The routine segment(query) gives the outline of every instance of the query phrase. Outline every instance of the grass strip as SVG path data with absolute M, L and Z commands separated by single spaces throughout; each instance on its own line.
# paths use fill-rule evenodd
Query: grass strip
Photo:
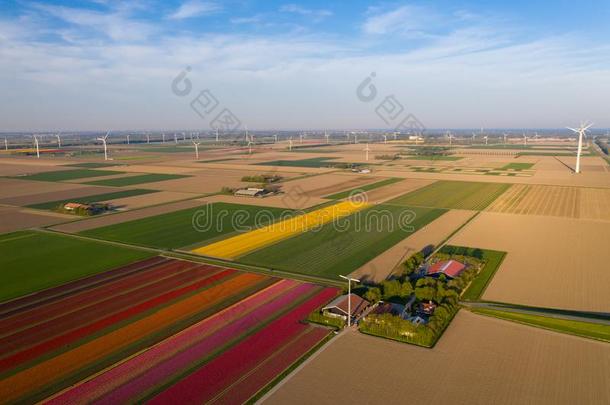
M 482 295 L 489 284 L 495 273 L 500 266 L 506 255 L 505 252 L 491 250 L 481 249 L 483 252 L 483 260 L 485 260 L 485 266 L 478 274 L 463 293 L 461 298 L 464 300 L 478 300 Z
M 404 178 L 390 178 L 384 180 L 352 189 L 345 191 L 326 196 L 323 198 L 335 200 L 349 197 L 352 193 L 356 193 L 368 191 L 375 189 L 398 182 L 404 180 Z
M 548 317 L 538 315 L 528 314 L 484 308 L 471 308 L 470 310 L 475 313 L 515 322 L 567 334 L 598 340 L 606 342 L 610 342 L 610 326 L 602 324 Z

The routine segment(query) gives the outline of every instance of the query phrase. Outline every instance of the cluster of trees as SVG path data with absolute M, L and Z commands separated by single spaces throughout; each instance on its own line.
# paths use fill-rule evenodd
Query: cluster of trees
M 424 252 L 417 252 L 408 258 L 403 264 L 404 268 L 404 273 L 403 271 L 404 276 L 409 276 L 423 264 L 425 259 Z
M 608 148 L 608 144 L 604 141 L 603 141 L 599 138 L 595 140 L 595 142 L 605 155 L 608 155 L 609 153 Z
M 484 251 L 478 248 L 470 248 L 457 246 L 445 245 L 440 250 L 440 252 L 449 255 L 468 256 L 481 260 L 484 258 Z
M 408 280 L 400 281 L 395 279 L 393 280 L 386 280 L 384 281 L 376 287 L 369 287 L 363 297 L 370 302 L 375 303 L 382 299 L 385 301 L 404 301 L 408 299 L 413 292 L 413 287 Z
M 447 156 L 452 154 L 452 150 L 448 147 L 434 146 L 422 146 L 410 152 L 410 154 L 424 156 Z
M 256 175 L 246 176 L 242 177 L 241 181 L 246 182 L 261 183 L 265 184 L 279 182 L 282 178 L 280 175 L 274 174 L 262 174 L 260 175 Z
M 388 154 L 384 154 L 382 155 L 377 155 L 376 154 L 375 159 L 380 160 L 395 160 L 400 158 L 399 154 L 392 154 L 394 155 Z

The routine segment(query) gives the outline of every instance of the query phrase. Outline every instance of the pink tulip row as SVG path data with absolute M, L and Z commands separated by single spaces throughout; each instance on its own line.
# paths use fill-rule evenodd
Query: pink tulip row
M 229 346 L 219 357 L 223 356 L 268 329 L 272 329 L 272 334 L 281 333 L 285 329 L 293 331 L 285 335 L 288 340 L 308 326 L 297 323 L 313 309 L 325 302 L 337 292 L 333 289 L 325 289 L 277 320 L 273 321 L 283 310 L 298 300 L 316 291 L 319 287 L 309 284 L 304 284 L 289 280 L 282 280 L 263 290 L 177 334 L 144 352 L 93 378 L 63 393 L 48 402 L 55 403 L 86 403 L 91 402 L 106 403 L 129 402 L 176 379 L 177 375 L 209 359 Z M 272 322 L 253 335 L 231 347 L 240 337 L 244 336 L 268 322 Z M 317 340 L 310 337 L 303 341 L 312 342 L 307 347 L 312 347 L 326 331 L 316 328 Z

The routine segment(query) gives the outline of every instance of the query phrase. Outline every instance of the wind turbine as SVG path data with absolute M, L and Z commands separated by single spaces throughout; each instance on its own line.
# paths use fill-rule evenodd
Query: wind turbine
M 358 134 L 356 133 L 354 133 L 354 144 L 357 144 L 358 142 Z
M 384 140 L 384 144 L 387 144 L 387 135 L 384 134 L 383 136 Z
M 274 143 L 277 143 L 278 141 L 278 135 L 276 134 L 274 134 Z
M 523 133 L 523 137 L 524 141 L 523 145 L 526 146 L 527 144 L 527 137 L 525 133 Z
M 474 132 L 472 132 L 472 142 L 470 143 L 474 144 L 475 143 L 476 133 Z
M 174 131 L 174 141 L 176 145 L 178 143 L 177 136 L 177 135 Z
M 162 143 L 165 143 L 165 133 L 162 133 Z
M 329 139 L 329 135 L 325 129 L 324 135 L 326 139 L 326 144 L 330 144 Z
M 289 148 L 290 152 L 292 150 L 293 142 L 292 135 L 289 139 Z
M 62 133 L 58 133 L 57 135 L 56 133 L 56 137 L 58 142 L 58 148 L 61 148 L 61 141 L 60 134 Z
M 127 134 L 127 143 L 129 146 L 130 142 L 130 134 Z
M 147 143 L 148 145 L 150 142 L 150 134 L 148 133 L 146 133 Z
M 104 137 L 96 138 L 98 140 L 102 142 L 103 142 L 104 150 L 104 155 L 105 159 L 103 160 L 108 160 L 107 149 L 107 139 L 110 133 L 110 131 L 108 131 Z
M 503 133 L 504 140 L 504 144 L 508 143 L 507 142 L 507 134 L 505 133 Z
M 587 136 L 586 135 L 586 131 L 594 124 L 581 123 L 580 127 L 577 129 L 572 128 L 568 127 L 568 129 L 572 130 L 574 132 L 579 134 L 578 141 L 578 146 L 575 173 L 580 173 L 580 161 L 582 150 L 583 137 Z
M 366 161 L 370 160 L 369 159 L 369 154 L 370 150 L 369 145 L 367 142 L 364 150 L 366 153 Z
M 252 141 L 248 141 L 248 145 L 247 143 L 248 149 L 248 153 L 251 154 L 252 154 L 252 146 L 253 142 Z
M 301 143 L 302 145 L 303 139 L 303 133 L 300 133 L 299 136 L 299 143 Z
M 8 142 L 6 136 L 4 139 L 5 146 L 5 150 L 8 151 Z
M 186 136 L 185 132 L 182 132 L 183 137 L 183 141 L 186 141 Z
M 36 135 L 32 135 L 34 139 L 34 142 L 36 150 L 37 158 L 40 158 L 39 148 L 39 144 L 38 137 Z
M 482 137 L 485 139 L 485 145 L 488 145 L 488 136 L 486 135 Z
M 338 276 L 348 281 L 348 314 L 347 318 L 348 322 L 348 327 L 351 327 L 351 283 L 352 281 L 356 282 L 360 282 L 360 280 L 359 279 L 351 278 L 347 276 L 341 275 Z
M 395 142 L 397 139 L 398 134 L 397 134 L 395 131 L 393 135 L 394 137 Z
M 200 159 L 199 158 L 198 145 L 199 147 L 200 142 L 196 142 L 194 141 L 192 142 L 195 147 L 196 156 L 196 160 Z

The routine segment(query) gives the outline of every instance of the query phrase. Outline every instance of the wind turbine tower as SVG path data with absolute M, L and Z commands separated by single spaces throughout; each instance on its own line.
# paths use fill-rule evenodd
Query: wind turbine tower
M 56 137 L 58 142 L 58 148 L 61 148 L 61 141 L 60 134 L 62 133 L 58 133 L 57 135 L 56 133 Z
M 107 139 L 110 133 L 110 131 L 108 131 L 104 137 L 97 138 L 97 140 L 101 141 L 103 143 L 104 151 L 104 160 L 108 160 L 107 149 Z
M 575 173 L 580 173 L 580 158 L 581 160 L 582 147 L 583 139 L 586 135 L 586 131 L 594 124 L 590 124 L 582 123 L 578 129 L 571 128 L 567 128 L 573 131 L 573 132 L 578 133 L 578 145 L 576 165 L 575 169 Z
M 366 161 L 370 160 L 369 159 L 369 156 L 370 148 L 368 143 L 367 142 L 364 150 L 366 154 Z
M 196 157 L 196 161 L 197 159 L 198 161 L 199 157 L 198 147 L 200 143 L 198 142 L 192 141 L 194 142 L 192 142 L 195 147 Z
M 36 150 L 37 158 L 40 158 L 39 147 L 39 141 L 37 136 L 33 134 L 35 146 Z

